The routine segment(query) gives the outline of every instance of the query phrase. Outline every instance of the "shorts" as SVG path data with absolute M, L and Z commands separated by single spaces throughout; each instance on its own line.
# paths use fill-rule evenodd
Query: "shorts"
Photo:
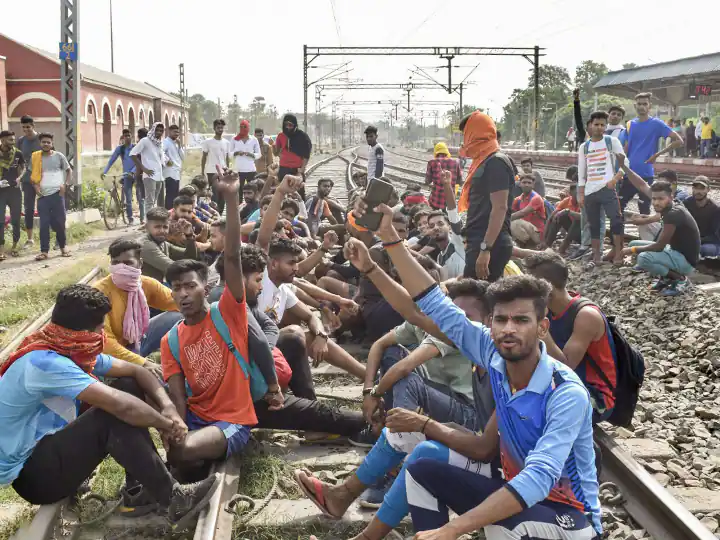
M 250 437 L 251 427 L 222 421 L 206 421 L 198 417 L 188 409 L 186 416 L 186 421 L 189 431 L 195 431 L 208 426 L 215 426 L 221 430 L 227 441 L 226 459 L 234 455 L 241 453 L 248 442 Z

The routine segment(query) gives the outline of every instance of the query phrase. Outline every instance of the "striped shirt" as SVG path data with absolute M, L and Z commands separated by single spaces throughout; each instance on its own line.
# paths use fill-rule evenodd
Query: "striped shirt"
M 599 141 L 591 141 L 584 143 L 578 152 L 578 185 L 585 188 L 585 196 L 598 191 L 607 185 L 612 179 L 615 173 L 614 167 L 615 159 L 608 150 L 608 144 L 604 138 Z M 624 152 L 620 141 L 614 137 L 609 138 L 613 153 L 618 154 L 623 154 Z

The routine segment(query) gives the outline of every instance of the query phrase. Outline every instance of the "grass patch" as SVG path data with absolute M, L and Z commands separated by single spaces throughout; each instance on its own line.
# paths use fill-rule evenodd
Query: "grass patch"
M 59 273 L 51 277 L 35 283 L 20 286 L 11 292 L 0 297 L 0 326 L 10 327 L 36 317 L 53 305 L 59 290 L 68 285 L 75 283 L 90 271 L 95 265 L 94 260 L 82 260 L 72 266 L 64 269 Z M 7 332 L 0 340 L 0 344 L 12 338 L 12 332 Z
M 73 223 L 66 228 L 67 245 L 79 243 L 90 237 L 99 230 L 105 228 L 103 224 L 99 223 L 88 224 L 78 223 Z M 5 246 L 8 251 L 11 247 L 13 242 L 12 235 L 12 227 L 8 226 L 4 232 L 5 242 Z M 36 244 L 36 249 L 39 249 L 39 227 L 33 228 L 33 238 Z M 26 238 L 24 226 L 23 228 L 19 245 L 22 246 Z M 56 236 L 51 230 L 50 237 L 50 243 L 51 247 L 54 245 Z
M 0 505 L 6 504 L 10 504 L 21 503 L 25 501 L 15 492 L 11 485 L 0 487 Z
M 277 475 L 279 487 L 284 491 L 289 498 L 299 497 L 299 489 L 294 493 L 288 493 L 288 486 L 294 488 L 294 482 L 292 478 L 292 469 L 289 463 L 280 456 L 265 454 L 255 454 L 241 457 L 240 466 L 240 477 L 238 493 L 257 499 L 262 499 L 266 497 L 272 487 L 274 478 L 274 471 Z M 290 481 L 281 483 L 282 478 Z
M 0 540 L 9 540 L 23 524 L 28 523 L 32 520 L 35 514 L 35 510 L 29 506 L 25 506 L 20 512 L 10 519 L 0 520 Z
M 100 465 L 92 482 L 92 492 L 108 500 L 114 500 L 118 498 L 118 493 L 125 480 L 125 471 L 112 457 L 107 457 Z

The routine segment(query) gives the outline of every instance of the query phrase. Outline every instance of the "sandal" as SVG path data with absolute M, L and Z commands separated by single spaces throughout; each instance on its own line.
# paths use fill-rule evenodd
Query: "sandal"
M 306 474 L 305 471 L 299 469 L 294 471 L 294 478 L 300 489 L 307 498 L 321 511 L 323 515 L 333 520 L 340 520 L 343 516 L 336 516 L 330 513 L 330 512 L 325 505 L 325 498 L 322 489 L 323 489 L 322 482 L 314 476 L 306 475 L 308 479 L 312 482 L 314 492 L 311 492 L 300 476 L 301 473 Z
M 39 253 L 35 258 L 36 261 L 43 261 L 48 259 L 49 257 L 48 253 Z
M 72 256 L 71 252 L 66 250 L 65 251 L 61 251 L 61 257 L 68 258 Z
M 3 254 L 0 254 L 0 262 L 3 261 L 4 261 L 8 258 L 7 257 L 5 253 L 1 253 Z

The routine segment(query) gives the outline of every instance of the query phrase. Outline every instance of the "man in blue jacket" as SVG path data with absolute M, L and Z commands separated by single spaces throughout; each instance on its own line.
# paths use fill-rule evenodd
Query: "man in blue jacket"
M 121 159 L 123 173 L 123 177 L 121 181 L 126 203 L 126 211 L 129 224 L 133 224 L 132 189 L 134 183 L 135 189 L 140 209 L 140 222 L 144 223 L 145 219 L 144 212 L 142 182 L 135 183 L 135 165 L 130 153 L 134 145 L 132 142 L 132 135 L 130 129 L 124 129 L 122 133 L 122 144 L 116 147 L 107 164 L 101 176 L 104 180 L 105 176 L 118 158 Z

